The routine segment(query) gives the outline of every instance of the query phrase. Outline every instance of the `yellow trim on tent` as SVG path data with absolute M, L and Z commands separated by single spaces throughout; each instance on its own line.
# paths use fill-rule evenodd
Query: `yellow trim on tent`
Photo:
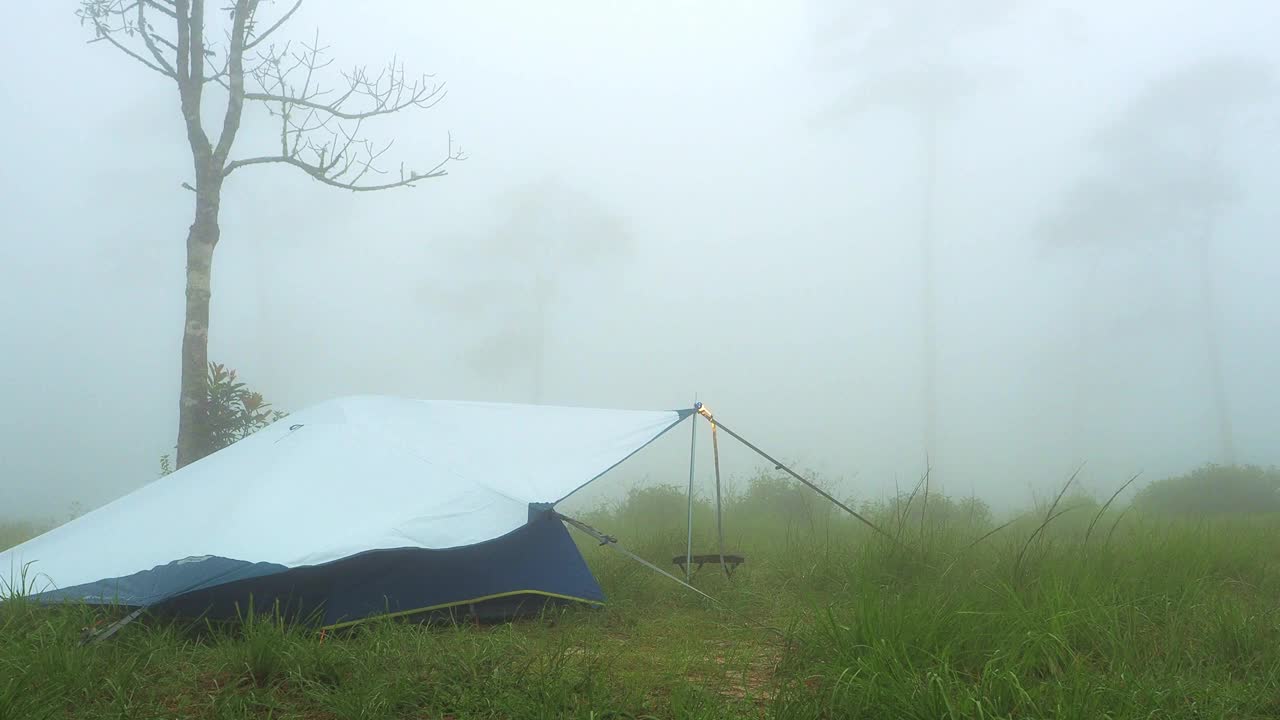
M 518 595 L 529 594 L 574 601 L 597 605 L 604 605 L 603 601 L 592 600 L 584 598 L 537 590 L 517 590 L 431 606 L 385 614 L 381 614 L 356 620 L 339 623 L 322 627 L 321 630 L 333 630 L 352 626 L 362 623 L 380 619 L 401 617 L 414 614 Z

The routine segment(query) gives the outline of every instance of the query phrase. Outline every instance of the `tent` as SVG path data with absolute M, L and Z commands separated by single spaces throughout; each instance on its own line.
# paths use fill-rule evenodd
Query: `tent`
M 249 609 L 277 608 L 332 628 L 386 615 L 418 615 L 461 607 L 480 617 L 503 618 L 556 601 L 603 602 L 604 596 L 554 509 L 556 504 L 618 464 L 692 414 L 694 410 L 640 411 L 412 400 L 379 396 L 355 396 L 328 401 L 291 415 L 230 446 L 55 529 L 0 554 L 0 591 L 21 589 L 42 602 L 74 601 L 230 619 Z

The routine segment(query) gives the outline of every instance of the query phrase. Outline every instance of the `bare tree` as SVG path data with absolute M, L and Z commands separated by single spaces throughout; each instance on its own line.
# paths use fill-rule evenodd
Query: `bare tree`
M 429 108 L 445 98 L 444 86 L 428 75 L 410 77 L 396 58 L 375 73 L 359 66 L 341 73 L 336 88 L 327 87 L 321 77 L 332 62 L 317 35 L 312 42 L 275 42 L 276 35 L 301 8 L 304 0 L 296 0 L 269 19 L 261 14 L 273 0 L 225 0 L 219 11 L 207 10 L 205 0 L 82 0 L 76 15 L 93 30 L 93 43 L 104 43 L 175 84 L 192 157 L 194 183 L 182 183 L 195 194 L 194 218 L 187 235 L 186 304 L 182 351 L 177 467 L 188 464 L 210 453 L 206 381 L 212 257 L 220 236 L 219 217 L 223 185 L 234 172 L 257 166 L 278 165 L 292 167 L 324 185 L 359 192 L 416 186 L 419 182 L 445 175 L 449 163 L 463 158 L 451 141 L 443 157 L 424 170 L 406 170 L 390 175 L 380 165 L 392 143 L 376 144 L 362 133 L 365 122 L 407 110 Z M 232 157 L 248 103 L 259 103 L 278 124 L 278 145 L 264 154 Z M 206 91 L 216 92 L 226 101 L 219 118 L 206 123 Z
M 881 0 L 856 5 L 857 13 L 842 13 L 824 25 L 824 40 L 835 47 L 833 61 L 842 73 L 852 74 L 855 80 L 844 88 L 823 118 L 827 122 L 847 122 L 850 118 L 880 108 L 902 110 L 915 121 L 921 150 L 918 245 L 920 266 L 921 382 L 924 409 L 923 438 L 926 453 L 937 453 L 937 379 L 936 252 L 937 242 L 936 211 L 941 126 L 951 110 L 980 87 L 980 71 L 957 60 L 950 46 L 955 35 L 975 32 L 1004 20 L 1014 10 L 1011 0 L 980 0 L 958 4 L 943 0 Z
M 1231 465 L 1237 460 L 1224 368 L 1216 267 L 1213 256 L 1214 237 L 1222 216 L 1239 195 L 1234 171 L 1226 151 L 1242 120 L 1274 94 L 1277 85 L 1269 68 L 1259 61 L 1230 57 L 1197 61 L 1171 71 L 1149 86 L 1092 139 L 1095 167 L 1066 194 L 1062 203 L 1044 217 L 1040 229 L 1043 239 L 1054 245 L 1087 251 L 1091 268 L 1096 268 L 1103 252 L 1125 246 L 1163 255 L 1182 242 L 1194 248 L 1196 285 L 1209 390 L 1216 418 L 1220 459 Z M 1082 358 L 1087 321 L 1081 319 Z

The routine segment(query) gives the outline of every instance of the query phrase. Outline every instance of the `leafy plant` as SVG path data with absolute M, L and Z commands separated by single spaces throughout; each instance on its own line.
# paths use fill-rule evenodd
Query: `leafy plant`
M 213 451 L 230 445 L 252 434 L 258 430 L 286 416 L 284 412 L 273 410 L 261 393 L 249 389 L 245 383 L 239 381 L 236 371 L 218 363 L 210 362 L 208 373 L 209 411 L 208 424 Z
M 209 362 L 207 380 L 209 401 L 208 429 L 212 451 L 220 450 L 287 416 L 285 412 L 273 409 L 260 392 L 254 391 L 239 379 L 237 371 L 219 363 Z M 166 454 L 160 459 L 161 477 L 174 471 L 170 456 Z

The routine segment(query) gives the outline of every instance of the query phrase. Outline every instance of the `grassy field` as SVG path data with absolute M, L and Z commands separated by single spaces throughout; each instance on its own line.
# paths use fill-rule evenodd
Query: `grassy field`
M 1044 526 L 1045 506 L 984 538 L 996 525 L 980 504 L 924 496 L 870 510 L 897 540 L 880 538 L 803 489 L 766 478 L 730 502 L 725 515 L 728 548 L 749 558 L 730 580 L 708 566 L 695 576 L 695 584 L 722 602 L 719 607 L 586 538 L 582 549 L 610 599 L 604 610 L 574 609 L 538 620 L 486 627 L 427 628 L 403 623 L 374 623 L 326 638 L 263 618 L 235 630 L 201 631 L 173 624 L 136 622 L 105 643 L 79 648 L 80 631 L 99 617 L 88 608 L 41 609 L 18 600 L 0 604 L 0 720 L 71 718 L 1280 718 L 1280 521 L 1267 517 L 1177 521 L 1110 510 L 1076 498 L 1056 506 L 1070 511 Z M 635 491 L 624 505 L 581 515 L 663 567 L 684 548 L 684 499 L 674 490 Z M 715 528 L 711 509 L 700 503 L 696 522 L 704 531 Z M 0 545 L 17 542 L 28 529 L 0 530 Z M 701 532 L 696 549 L 714 551 L 713 534 Z

